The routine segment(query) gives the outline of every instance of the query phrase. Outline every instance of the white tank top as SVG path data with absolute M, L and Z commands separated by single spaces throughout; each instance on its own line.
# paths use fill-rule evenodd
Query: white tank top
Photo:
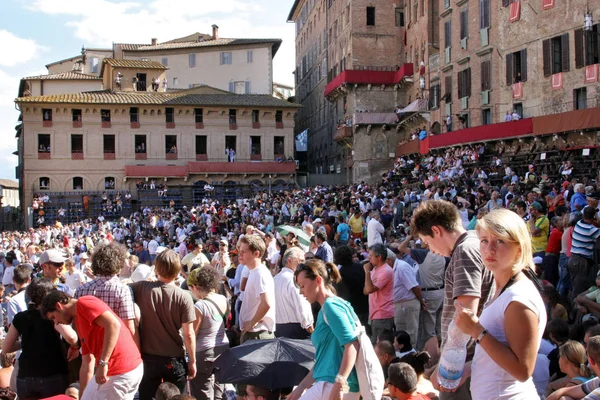
M 471 387 L 472 398 L 479 400 L 498 400 L 502 399 L 519 400 L 529 400 L 539 398 L 533 381 L 531 377 L 526 382 L 520 382 L 507 372 L 498 366 L 489 356 L 481 346 L 476 346 L 474 358 L 472 364 Z M 518 281 L 508 288 L 496 299 L 492 303 L 488 303 L 481 314 L 480 323 L 488 332 L 492 336 L 501 343 L 508 346 L 504 325 L 504 313 L 509 304 L 515 301 L 523 304 L 538 316 L 538 341 L 535 349 L 538 350 L 546 324 L 547 317 L 545 308 L 540 294 L 535 286 L 529 279 L 525 278 Z

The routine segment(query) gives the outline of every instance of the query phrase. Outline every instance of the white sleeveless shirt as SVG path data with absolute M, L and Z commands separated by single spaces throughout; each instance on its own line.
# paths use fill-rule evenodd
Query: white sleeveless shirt
M 539 398 L 531 376 L 526 382 L 520 382 L 493 361 L 481 346 L 477 345 L 472 365 L 471 386 L 472 399 L 481 400 L 498 400 L 502 399 L 519 400 L 527 400 Z M 536 347 L 536 351 L 539 347 L 546 324 L 547 318 L 545 307 L 540 294 L 535 286 L 529 279 L 525 278 L 516 282 L 491 303 L 486 304 L 480 318 L 480 323 L 488 332 L 492 336 L 501 343 L 508 347 L 504 323 L 504 314 L 509 304 L 516 301 L 523 304 L 538 316 L 538 337 Z

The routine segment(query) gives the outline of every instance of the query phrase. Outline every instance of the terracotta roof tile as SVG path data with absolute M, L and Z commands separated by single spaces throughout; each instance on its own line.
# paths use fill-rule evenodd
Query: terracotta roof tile
M 148 69 L 155 69 L 166 70 L 169 68 L 158 62 L 154 61 L 131 60 L 127 59 L 122 59 L 104 58 L 103 63 L 108 64 L 114 67 L 125 68 Z
M 22 79 L 27 80 L 101 80 L 100 76 L 70 71 L 66 72 L 54 74 L 41 75 L 22 78 Z
M 43 103 L 76 104 L 142 104 L 165 105 L 216 106 L 249 107 L 299 108 L 301 105 L 278 99 L 270 95 L 240 95 L 231 93 L 221 94 L 205 94 L 189 93 L 189 91 L 160 93 L 154 92 L 126 92 L 94 91 L 77 93 L 22 97 L 14 101 L 18 103 Z

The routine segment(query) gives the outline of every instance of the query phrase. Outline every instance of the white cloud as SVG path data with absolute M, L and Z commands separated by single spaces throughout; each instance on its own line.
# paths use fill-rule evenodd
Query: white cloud
M 37 44 L 34 40 L 21 38 L 6 30 L 0 30 L 0 54 L 5 55 L 0 58 L 0 66 L 10 67 L 27 62 L 33 59 L 43 48 Z
M 118 2 L 114 0 L 35 0 L 29 6 L 30 10 L 56 16 L 63 16 L 67 18 L 66 26 L 72 29 L 74 36 L 85 41 L 87 47 L 110 47 L 113 42 L 130 43 L 150 43 L 151 38 L 157 38 L 161 42 L 199 32 L 211 34 L 211 24 L 219 24 L 221 37 L 238 38 L 280 38 L 284 41 L 275 59 L 274 79 L 279 82 L 293 84 L 292 72 L 295 68 L 294 31 L 293 24 L 286 24 L 287 9 L 280 0 L 265 0 L 255 3 L 245 0 L 163 0 Z

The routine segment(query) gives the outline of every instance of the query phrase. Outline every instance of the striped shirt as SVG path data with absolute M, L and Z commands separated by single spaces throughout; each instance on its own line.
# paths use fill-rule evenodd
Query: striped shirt
M 112 310 L 112 311 L 124 321 L 135 319 L 134 305 L 132 289 L 128 286 L 122 283 L 117 276 L 107 277 L 109 276 L 101 276 L 79 287 L 75 294 L 75 298 L 80 298 L 87 295 L 95 296 L 106 303 Z
M 580 386 L 582 390 L 586 395 L 584 399 L 587 400 L 600 400 L 600 378 L 596 377 L 585 382 Z
M 450 261 L 446 270 L 445 279 L 445 295 L 442 313 L 442 349 L 447 339 L 447 334 L 449 325 L 453 318 L 455 310 L 454 305 L 454 300 L 460 296 L 471 296 L 479 298 L 479 302 L 477 315 L 480 315 L 486 302 L 493 296 L 493 276 L 491 272 L 484 267 L 479 248 L 480 244 L 477 235 L 474 231 L 468 231 L 459 237 L 452 252 Z M 468 351 L 468 359 L 471 359 L 474 353 L 474 341 L 471 341 Z
M 300 294 L 294 283 L 294 273 L 290 268 L 284 267 L 274 278 L 276 321 L 277 324 L 298 323 L 305 329 L 313 324 L 313 317 L 310 303 Z
M 572 254 L 577 254 L 588 259 L 593 259 L 593 251 L 596 239 L 600 236 L 600 229 L 592 225 L 581 220 L 576 225 L 573 231 L 572 242 Z

